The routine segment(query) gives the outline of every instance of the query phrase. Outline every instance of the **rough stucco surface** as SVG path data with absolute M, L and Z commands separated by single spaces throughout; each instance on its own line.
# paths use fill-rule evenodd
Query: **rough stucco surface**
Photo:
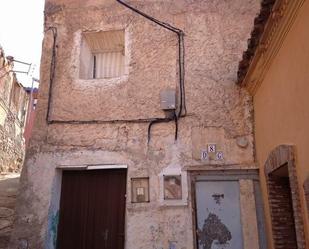
M 51 31 L 45 32 L 41 70 L 41 85 L 37 110 L 36 124 L 21 180 L 21 193 L 17 210 L 16 226 L 10 248 L 53 248 L 53 230 L 48 227 L 57 212 L 54 201 L 56 193 L 55 180 L 58 174 L 55 168 L 60 165 L 105 164 L 128 164 L 128 178 L 142 176 L 150 176 L 150 204 L 131 204 L 130 189 L 130 181 L 127 186 L 126 231 L 126 249 L 168 248 L 169 242 L 173 241 L 179 249 L 193 248 L 192 215 L 190 204 L 176 207 L 160 207 L 159 199 L 160 193 L 159 175 L 166 166 L 175 165 L 182 168 L 197 165 L 209 167 L 195 155 L 202 143 L 216 142 L 229 156 L 220 167 L 232 164 L 237 168 L 253 163 L 252 111 L 251 100 L 245 91 L 235 86 L 237 67 L 251 30 L 253 20 L 259 8 L 259 0 L 215 1 L 205 0 L 150 1 L 129 1 L 149 14 L 184 30 L 185 40 L 186 95 L 188 116 L 179 121 L 179 140 L 174 142 L 174 123 L 166 123 L 153 126 L 150 145 L 146 145 L 148 124 L 139 123 L 72 125 L 55 124 L 47 125 L 45 120 L 47 104 L 52 41 Z M 46 28 L 53 26 L 58 27 L 58 41 L 56 73 L 51 104 L 51 119 L 64 120 L 87 120 L 98 119 L 102 120 L 165 117 L 160 108 L 159 94 L 161 89 L 176 88 L 178 80 L 177 55 L 177 37 L 172 33 L 165 30 L 134 14 L 113 1 L 55 1 L 46 2 Z M 126 33 L 127 74 L 119 79 L 85 81 L 78 79 L 80 44 L 81 31 L 123 29 Z M 236 141 L 237 137 L 246 137 L 249 142 L 248 147 L 243 149 L 238 147 Z M 197 127 L 203 127 L 201 132 L 202 140 L 195 140 Z M 209 141 L 207 136 L 215 137 L 219 134 L 218 141 Z

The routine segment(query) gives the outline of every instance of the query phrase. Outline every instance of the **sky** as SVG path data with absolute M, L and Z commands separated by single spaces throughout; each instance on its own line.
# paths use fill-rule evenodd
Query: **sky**
M 4 50 L 6 56 L 12 56 L 17 60 L 32 64 L 29 75 L 17 73 L 17 77 L 20 83 L 21 83 L 25 86 L 31 86 L 32 81 L 32 77 L 39 79 L 39 71 L 43 33 L 43 16 L 44 0 L 0 0 L 0 7 L 1 11 L 0 18 L 0 45 Z M 14 70 L 28 71 L 28 67 L 24 65 L 15 62 Z

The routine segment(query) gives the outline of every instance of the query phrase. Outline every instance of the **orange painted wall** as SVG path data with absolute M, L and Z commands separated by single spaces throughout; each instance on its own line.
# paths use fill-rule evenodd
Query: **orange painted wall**
M 279 52 L 273 62 L 262 84 L 257 91 L 254 97 L 256 144 L 257 161 L 261 169 L 261 181 L 264 198 L 267 224 L 269 239 L 271 241 L 270 217 L 267 202 L 268 202 L 264 172 L 264 164 L 270 152 L 276 147 L 281 144 L 292 144 L 296 146 L 296 158 L 297 169 L 303 214 L 307 246 L 309 247 L 309 220 L 303 188 L 304 181 L 309 175 L 309 1 L 305 1 Z M 270 242 L 269 248 L 273 248 Z

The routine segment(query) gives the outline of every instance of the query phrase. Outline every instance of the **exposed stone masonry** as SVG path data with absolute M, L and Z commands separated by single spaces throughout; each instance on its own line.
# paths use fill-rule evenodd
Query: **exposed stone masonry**
M 24 155 L 24 141 L 19 137 L 16 138 L 15 133 L 15 128 L 16 118 L 9 112 L 6 119 L 6 124 L 0 128 L 0 148 L 1 152 L 0 157 L 0 172 L 20 172 L 22 164 Z
M 19 179 L 19 173 L 21 170 L 25 152 L 25 142 L 23 133 L 27 108 L 29 99 L 27 93 L 21 84 L 19 84 L 14 73 L 12 71 L 14 66 L 12 57 L 5 57 L 4 52 L 0 46 L 0 249 L 6 249 L 8 245 L 13 225 L 15 203 L 17 194 Z
M 25 90 L 18 82 L 15 76 L 11 71 L 14 65 L 12 60 L 5 58 L 3 51 L 0 46 L 0 117 L 0 172 L 20 172 L 24 156 L 25 148 L 23 133 L 25 119 L 28 100 L 28 96 Z

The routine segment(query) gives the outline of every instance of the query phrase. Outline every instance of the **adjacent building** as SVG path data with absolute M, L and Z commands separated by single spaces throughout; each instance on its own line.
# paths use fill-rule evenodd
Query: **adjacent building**
M 8 246 L 13 225 L 15 204 L 18 191 L 19 174 L 21 171 L 25 154 L 25 142 L 24 131 L 28 128 L 27 115 L 27 109 L 28 111 L 30 97 L 27 91 L 17 80 L 14 70 L 14 57 L 5 57 L 3 49 L 0 47 L 0 249 L 6 249 Z
M 28 106 L 27 115 L 24 133 L 25 142 L 26 148 L 29 144 L 30 140 L 34 124 L 35 120 L 35 112 L 38 100 L 38 87 L 33 87 L 33 85 L 32 83 L 32 87 L 29 87 L 25 88 L 25 89 L 28 94 L 29 98 L 29 102 Z M 33 81 L 35 80 L 34 78 Z
M 20 172 L 22 165 L 25 151 L 24 130 L 29 97 L 23 86 L 18 81 L 13 70 L 14 63 L 12 57 L 5 57 L 4 52 L 0 47 L 0 173 L 15 172 Z
M 308 84 L 309 74 L 308 68 L 309 54 L 309 2 L 302 0 L 294 0 L 292 1 L 272 1 L 273 5 L 265 5 L 261 14 L 271 10 L 271 16 L 264 22 L 266 16 L 260 15 L 255 22 L 255 28 L 251 38 L 248 50 L 244 53 L 244 60 L 240 63 L 239 80 L 240 87 L 246 88 L 253 98 L 255 127 L 256 153 L 256 160 L 260 170 L 260 176 L 265 208 L 267 234 L 269 239 L 268 248 L 309 248 L 309 171 L 307 155 L 309 146 L 308 128 L 309 124 L 309 88 Z
M 21 193 L 19 197 L 15 227 L 10 248 L 53 248 L 62 249 L 79 248 L 148 249 L 152 248 L 189 249 L 231 248 L 244 249 L 266 248 L 263 204 L 259 186 L 259 169 L 254 156 L 253 113 L 252 99 L 247 90 L 236 85 L 238 63 L 247 44 L 255 17 L 260 10 L 260 0 L 215 1 L 167 0 L 140 1 L 88 0 L 81 1 L 47 0 L 45 6 L 45 32 L 41 65 L 41 82 L 34 128 L 28 149 L 21 179 Z

